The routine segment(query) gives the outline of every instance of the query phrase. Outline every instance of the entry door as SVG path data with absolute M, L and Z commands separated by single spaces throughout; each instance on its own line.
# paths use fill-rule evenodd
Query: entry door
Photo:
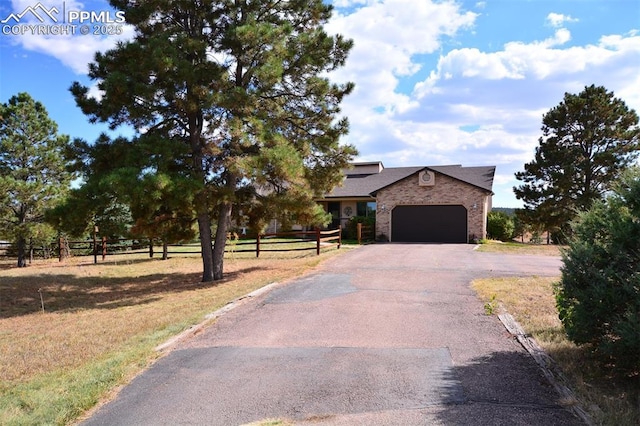
M 332 217 L 332 221 L 330 225 L 330 229 L 338 229 L 340 226 L 340 221 L 341 203 L 339 202 L 328 202 L 328 211 L 331 215 Z

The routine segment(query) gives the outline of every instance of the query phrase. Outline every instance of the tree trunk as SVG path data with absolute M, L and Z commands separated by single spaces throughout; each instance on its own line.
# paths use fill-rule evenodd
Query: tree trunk
M 25 250 L 26 242 L 24 238 L 23 237 L 19 237 L 17 243 L 17 250 L 18 254 L 17 265 L 19 268 L 27 266 L 25 256 Z
M 212 242 L 211 221 L 207 210 L 205 208 L 204 211 L 199 212 L 197 218 L 199 230 L 203 265 L 203 271 L 202 282 L 210 282 L 214 280 L 213 266 L 214 262 L 213 263 L 214 256 L 212 246 Z
M 214 280 L 219 280 L 223 278 L 223 267 L 225 247 L 227 239 L 227 234 L 229 226 L 229 221 L 232 210 L 232 204 L 229 202 L 224 202 L 220 205 L 213 255 L 213 264 Z
M 163 240 L 163 249 L 162 260 L 167 260 L 168 258 L 168 244 L 166 240 Z
M 209 214 L 209 197 L 207 193 L 206 185 L 205 172 L 203 168 L 203 157 L 201 136 L 203 119 L 201 112 L 189 115 L 190 143 L 192 151 L 193 178 L 203 186 L 195 198 L 195 208 L 197 215 L 203 265 L 203 271 L 202 282 L 210 282 L 214 280 L 213 267 L 213 259 L 211 221 Z

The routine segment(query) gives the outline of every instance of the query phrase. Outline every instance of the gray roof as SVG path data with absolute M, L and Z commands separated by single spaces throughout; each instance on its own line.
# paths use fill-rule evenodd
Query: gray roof
M 450 177 L 480 188 L 492 193 L 492 187 L 495 170 L 495 166 L 470 167 L 463 167 L 460 165 L 447 165 L 445 166 L 429 166 L 384 168 L 380 173 L 366 174 L 351 174 L 347 174 L 341 186 L 336 187 L 333 191 L 324 197 L 329 198 L 364 197 L 374 197 L 376 192 L 401 180 L 411 176 L 423 170 L 430 170 Z
M 463 167 L 460 165 L 453 165 L 451 166 L 436 166 L 426 167 L 429 169 L 451 177 L 488 191 L 492 192 L 493 179 L 494 177 L 496 166 Z

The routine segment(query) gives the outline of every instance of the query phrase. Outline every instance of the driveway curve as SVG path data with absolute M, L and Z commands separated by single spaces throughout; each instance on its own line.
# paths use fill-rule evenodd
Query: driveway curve
M 561 265 L 560 258 L 544 256 L 520 256 L 476 252 L 471 245 L 401 244 L 381 244 L 359 247 L 329 261 L 310 274 L 276 286 L 270 291 L 254 298 L 219 318 L 216 323 L 195 337 L 185 341 L 121 391 L 117 398 L 97 411 L 84 425 L 172 425 L 176 424 L 239 425 L 267 419 L 285 419 L 296 424 L 361 425 L 464 425 L 468 424 L 515 425 L 576 425 L 582 423 L 565 408 L 534 362 L 494 316 L 484 315 L 483 305 L 469 285 L 474 278 L 497 276 L 557 276 Z

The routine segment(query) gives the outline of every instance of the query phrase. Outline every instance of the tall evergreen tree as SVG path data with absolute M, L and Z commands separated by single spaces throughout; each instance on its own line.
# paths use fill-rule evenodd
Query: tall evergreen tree
M 562 102 L 543 116 L 542 136 L 536 149 L 534 161 L 525 164 L 524 171 L 515 175 L 523 184 L 514 188 L 516 197 L 524 201 L 526 210 L 531 211 L 530 217 L 535 217 L 548 230 L 554 232 L 569 232 L 569 223 L 579 212 L 587 210 L 596 200 L 600 200 L 623 171 L 633 164 L 640 151 L 640 131 L 637 114 L 605 88 L 590 85 L 577 95 L 566 93 Z
M 68 190 L 72 176 L 66 169 L 66 163 L 63 154 L 69 140 L 69 136 L 57 134 L 57 124 L 50 119 L 44 106 L 30 97 L 28 93 L 19 93 L 4 104 L 0 105 L 0 234 L 7 235 L 16 243 L 18 254 L 18 267 L 26 267 L 25 250 L 29 239 L 46 233 L 44 222 L 45 211 L 59 203 Z
M 59 228 L 72 235 L 83 234 L 95 224 L 103 235 L 114 237 L 129 236 L 138 238 L 142 237 L 162 241 L 163 245 L 191 240 L 195 237 L 193 226 L 195 219 L 192 206 L 193 183 L 185 173 L 186 147 L 154 134 L 148 133 L 131 140 L 124 138 L 109 139 L 105 134 L 91 144 L 81 140 L 75 140 L 72 147 L 73 166 L 82 176 L 85 185 L 72 191 L 66 203 L 49 216 Z
M 109 122 L 112 127 L 128 124 L 151 133 L 158 132 L 189 148 L 189 177 L 200 186 L 193 197 L 203 255 L 203 282 L 222 278 L 224 249 L 233 206 L 245 200 L 258 212 L 262 200 L 272 201 L 274 193 L 301 216 L 318 212 L 312 199 L 338 184 L 341 178 L 340 171 L 356 153 L 352 147 L 339 145 L 339 138 L 348 131 L 347 120 L 338 118 L 341 99 L 352 90 L 352 84 L 337 85 L 329 82 L 325 74 L 343 65 L 352 43 L 339 36 L 328 36 L 323 29 L 333 8 L 319 0 L 260 1 L 254 0 L 150 0 L 143 2 L 111 0 L 114 7 L 125 12 L 127 19 L 137 30 L 135 38 L 103 54 L 97 54 L 89 74 L 103 92 L 100 101 L 88 96 L 88 89 L 75 82 L 71 89 L 79 106 L 95 121 Z M 212 249 L 211 212 L 216 220 L 215 244 Z
M 130 206 L 125 198 L 119 193 L 118 179 L 112 176 L 120 163 L 120 174 L 136 174 L 131 164 L 136 155 L 129 140 L 121 137 L 112 140 L 108 136 L 103 134 L 92 145 L 81 139 L 76 139 L 69 145 L 66 155 L 72 160 L 69 166 L 82 180 L 82 186 L 71 189 L 65 202 L 48 212 L 46 220 L 58 230 L 73 237 L 85 237 L 93 233 L 94 226 L 98 228 L 100 235 L 110 238 L 120 238 L 126 236 L 133 222 Z
M 192 197 L 195 189 L 193 183 L 185 173 L 184 163 L 187 158 L 186 146 L 178 144 L 170 140 L 146 133 L 135 144 L 134 173 L 113 173 L 113 179 L 122 197 L 130 206 L 134 223 L 130 231 L 133 236 L 144 237 L 162 242 L 163 246 L 163 259 L 167 258 L 168 244 L 193 240 L 196 236 L 194 229 L 195 217 Z

